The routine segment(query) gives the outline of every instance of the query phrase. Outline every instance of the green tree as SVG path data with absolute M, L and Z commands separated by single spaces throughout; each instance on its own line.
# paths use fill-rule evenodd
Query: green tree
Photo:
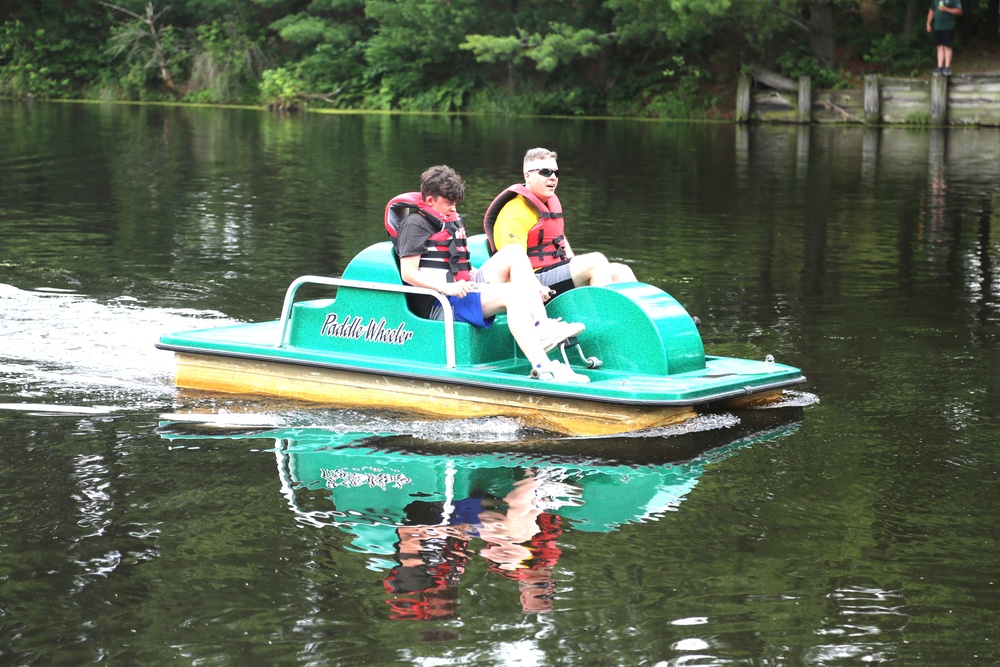
M 278 101 L 277 106 L 320 100 L 340 107 L 421 110 L 497 110 L 513 113 L 699 115 L 722 91 L 736 88 L 733 81 L 743 65 L 765 65 L 790 76 L 810 74 L 819 85 L 832 85 L 846 80 L 833 56 L 885 73 L 919 72 L 931 55 L 923 25 L 926 0 L 107 0 L 0 0 L 0 94 L 63 97 L 93 94 L 158 99 L 165 95 L 203 102 Z M 998 39 L 999 0 L 968 0 L 960 26 L 961 39 Z
M 365 16 L 365 0 L 314 0 L 310 2 L 286 2 L 282 0 L 253 0 L 257 4 L 273 10 L 282 9 L 282 15 L 270 23 L 269 28 L 276 34 L 288 73 L 315 97 L 329 101 L 338 106 L 359 106 L 371 88 L 366 72 L 365 49 L 373 29 L 373 23 Z
M 114 56 L 124 55 L 127 61 L 138 64 L 143 70 L 155 70 L 166 87 L 175 97 L 181 94 L 174 80 L 174 72 L 187 54 L 179 33 L 173 26 L 162 24 L 161 17 L 165 9 L 157 11 L 152 2 L 147 2 L 142 15 L 120 6 L 104 2 L 104 5 L 127 17 L 127 20 L 115 29 L 111 37 L 109 51 Z
M 262 73 L 272 62 L 264 50 L 261 37 L 249 34 L 254 31 L 238 14 L 225 19 L 219 19 L 199 25 L 196 29 L 196 39 L 192 66 L 190 98 L 205 102 L 244 102 L 255 100 L 257 96 L 257 85 Z
M 733 7 L 733 0 L 605 0 L 605 6 L 614 13 L 613 23 L 617 40 L 626 45 L 645 44 L 652 48 L 675 47 L 694 42 L 718 29 L 730 18 Z M 783 0 L 768 0 L 760 5 L 781 5 Z M 752 26 L 747 26 L 747 32 L 752 30 Z
M 597 56 L 604 45 L 611 43 L 610 35 L 600 35 L 594 30 L 589 28 L 577 29 L 562 23 L 551 23 L 547 34 L 531 33 L 519 28 L 517 36 L 468 35 L 460 47 L 473 52 L 480 63 L 508 62 L 519 67 L 527 60 L 531 60 L 538 71 L 550 73 L 563 65 L 570 65 L 578 58 L 586 59 Z
M 100 6 L 93 3 L 64 3 L 57 0 L 38 0 L 34 2 L 7 2 L 5 8 L 9 13 L 0 12 L 4 20 L 0 26 L 0 94 L 15 96 L 69 97 L 77 90 L 98 77 L 107 60 L 103 50 L 103 38 L 107 29 L 106 17 Z
M 301 81 L 293 74 L 283 68 L 265 70 L 262 75 L 262 81 L 260 87 L 261 100 L 271 108 L 277 110 L 285 111 L 298 109 L 304 96 L 303 86 Z
M 368 106 L 383 109 L 431 110 L 448 111 L 462 108 L 465 97 L 478 81 L 474 59 L 459 47 L 467 33 L 486 23 L 492 15 L 490 2 L 475 0 L 367 0 L 366 15 L 376 26 L 365 50 L 369 81 L 375 84 L 366 99 Z

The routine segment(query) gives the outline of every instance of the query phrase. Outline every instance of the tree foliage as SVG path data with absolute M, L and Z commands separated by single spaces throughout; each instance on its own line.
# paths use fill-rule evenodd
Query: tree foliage
M 910 74 L 931 62 L 932 51 L 922 31 L 925 0 L 117 0 L 0 0 L 0 95 L 17 96 L 177 99 L 218 103 L 267 103 L 282 109 L 314 104 L 353 108 L 441 111 L 469 110 L 526 113 L 698 115 L 717 103 L 742 67 L 762 65 L 790 76 L 809 74 L 822 83 L 843 80 L 842 62 L 861 63 L 873 72 Z M 998 0 L 971 0 L 960 24 L 960 40 L 997 40 Z
M 603 46 L 609 44 L 611 40 L 608 35 L 599 35 L 591 28 L 577 29 L 562 23 L 551 23 L 547 34 L 529 33 L 519 28 L 517 36 L 468 35 L 460 47 L 473 52 L 478 61 L 487 63 L 508 62 L 516 66 L 522 65 L 526 59 L 532 61 L 539 72 L 552 73 L 559 67 L 571 65 L 577 59 L 591 58 L 597 56 Z
M 19 96 L 66 97 L 99 76 L 105 61 L 103 50 L 109 27 L 106 14 L 99 5 L 91 3 L 76 3 L 67 8 L 57 0 L 36 0 L 32 2 L 6 3 L 13 9 L 7 14 L 0 12 L 3 22 L 0 26 L 0 94 Z
M 125 55 L 128 60 L 142 63 L 143 69 L 155 70 L 168 90 L 175 94 L 179 94 L 172 69 L 176 69 L 178 61 L 183 59 L 186 54 L 177 30 L 169 24 L 164 25 L 161 19 L 164 10 L 156 11 L 153 5 L 150 1 L 141 14 L 111 3 L 101 3 L 112 9 L 125 15 L 129 20 L 112 28 L 108 51 L 112 56 Z
M 733 9 L 731 0 L 607 0 L 605 5 L 614 12 L 616 30 L 620 41 L 624 44 L 649 44 L 662 49 L 673 44 L 695 41 L 716 30 L 724 23 Z M 751 0 L 750 4 L 778 4 L 770 1 L 761 3 Z

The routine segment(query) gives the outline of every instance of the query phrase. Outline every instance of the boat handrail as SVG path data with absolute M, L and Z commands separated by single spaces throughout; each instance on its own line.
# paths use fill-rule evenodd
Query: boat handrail
M 434 290 L 402 284 L 381 283 L 312 275 L 306 275 L 296 279 L 291 283 L 286 291 L 280 319 L 281 331 L 278 348 L 286 347 L 291 311 L 297 290 L 304 284 L 315 284 L 363 289 L 426 295 L 434 297 L 442 307 L 445 329 L 446 364 L 447 368 L 456 368 L 456 363 L 453 309 L 446 296 Z

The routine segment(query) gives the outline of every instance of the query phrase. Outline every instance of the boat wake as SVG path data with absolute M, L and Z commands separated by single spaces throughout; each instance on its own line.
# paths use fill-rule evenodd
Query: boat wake
M 232 322 L 219 313 L 178 309 L 160 309 L 143 306 L 137 299 L 125 296 L 106 301 L 61 290 L 24 290 L 0 283 L 0 319 L 3 323 L 3 346 L 0 350 L 0 400 L 46 401 L 52 413 L 58 411 L 50 405 L 107 403 L 121 409 L 162 408 L 162 402 L 174 397 L 172 355 L 157 352 L 153 345 L 164 331 L 197 327 L 203 328 Z
M 781 400 L 769 405 L 752 408 L 758 410 L 767 410 L 787 408 L 803 408 L 820 403 L 820 399 L 818 395 L 808 392 L 785 389 Z

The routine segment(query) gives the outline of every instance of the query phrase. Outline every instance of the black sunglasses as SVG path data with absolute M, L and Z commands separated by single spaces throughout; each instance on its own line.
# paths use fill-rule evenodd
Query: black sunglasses
M 559 169 L 540 168 L 542 169 L 532 169 L 528 170 L 529 173 L 533 171 L 539 173 L 542 177 L 547 178 L 552 176 L 559 177 Z

